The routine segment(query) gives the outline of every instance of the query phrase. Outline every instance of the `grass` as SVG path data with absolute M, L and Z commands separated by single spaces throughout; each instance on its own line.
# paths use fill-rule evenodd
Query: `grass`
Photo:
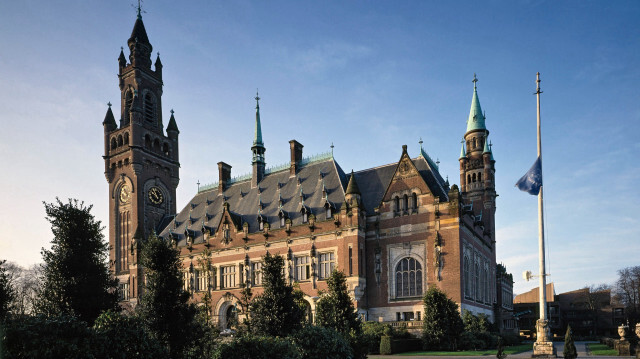
M 588 349 L 591 353 L 592 355 L 599 356 L 617 356 L 618 354 L 617 350 L 609 348 L 607 345 L 599 343 L 587 343 Z
M 488 350 L 466 351 L 457 351 L 453 352 L 449 351 L 430 351 L 410 352 L 396 354 L 399 356 L 479 356 L 490 355 L 495 356 L 497 353 L 497 349 L 490 349 Z M 514 346 L 504 347 L 504 354 L 515 354 L 527 351 L 532 350 L 532 343 L 522 344 Z

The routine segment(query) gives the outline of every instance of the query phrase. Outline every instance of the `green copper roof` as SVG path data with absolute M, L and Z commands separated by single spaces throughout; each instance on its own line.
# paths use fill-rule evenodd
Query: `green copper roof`
M 259 101 L 260 99 L 257 92 L 256 95 L 256 113 L 255 130 L 255 134 L 253 144 L 255 146 L 263 146 L 261 126 L 259 108 Z
M 463 141 L 462 141 L 460 157 L 459 157 L 460 159 L 465 158 L 466 158 L 465 146 L 465 142 Z
M 481 108 L 477 93 L 477 88 L 476 84 L 477 80 L 474 73 L 474 89 L 471 106 L 469 117 L 467 123 L 467 132 L 474 130 L 481 130 L 486 129 L 485 124 L 485 118 Z
M 171 115 L 167 128 L 167 132 L 170 131 L 174 131 L 179 133 L 179 132 L 175 118 L 173 108 L 171 111 Z
M 484 145 L 483 154 L 486 153 L 491 153 L 491 150 L 489 148 L 488 142 L 488 138 L 489 137 L 485 136 Z

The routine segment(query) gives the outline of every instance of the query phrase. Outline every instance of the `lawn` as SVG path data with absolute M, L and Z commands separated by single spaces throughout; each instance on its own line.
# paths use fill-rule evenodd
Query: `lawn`
M 495 356 L 497 352 L 497 349 L 488 349 L 490 350 L 466 351 L 457 351 L 453 352 L 447 351 L 430 351 L 410 352 L 396 354 L 399 356 L 481 356 L 488 355 Z M 515 354 L 527 351 L 532 350 L 532 343 L 522 344 L 514 346 L 506 347 L 504 349 L 505 354 Z
M 607 345 L 599 343 L 587 343 L 588 349 L 591 353 L 591 355 L 610 356 L 617 356 L 618 354 L 617 350 L 609 348 Z

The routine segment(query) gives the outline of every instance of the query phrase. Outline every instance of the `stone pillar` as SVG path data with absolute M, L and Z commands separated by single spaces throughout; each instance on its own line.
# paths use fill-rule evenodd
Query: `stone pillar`
M 538 319 L 536 323 L 537 335 L 537 339 L 533 346 L 533 353 L 532 357 L 537 358 L 556 358 L 557 354 L 550 337 L 549 320 Z
M 628 326 L 623 324 L 618 327 L 618 333 L 621 339 L 616 342 L 615 347 L 618 352 L 618 356 L 631 356 L 631 347 L 630 343 L 626 338 L 628 330 Z

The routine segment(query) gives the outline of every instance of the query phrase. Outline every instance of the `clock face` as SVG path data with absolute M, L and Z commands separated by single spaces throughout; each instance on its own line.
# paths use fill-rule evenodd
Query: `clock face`
M 163 203 L 164 199 L 164 197 L 161 190 L 157 187 L 151 187 L 148 193 L 148 197 L 151 203 L 158 205 Z
M 126 184 L 121 187 L 121 188 L 119 197 L 122 204 L 123 203 L 127 203 L 129 200 L 131 196 L 131 191 L 129 187 Z

